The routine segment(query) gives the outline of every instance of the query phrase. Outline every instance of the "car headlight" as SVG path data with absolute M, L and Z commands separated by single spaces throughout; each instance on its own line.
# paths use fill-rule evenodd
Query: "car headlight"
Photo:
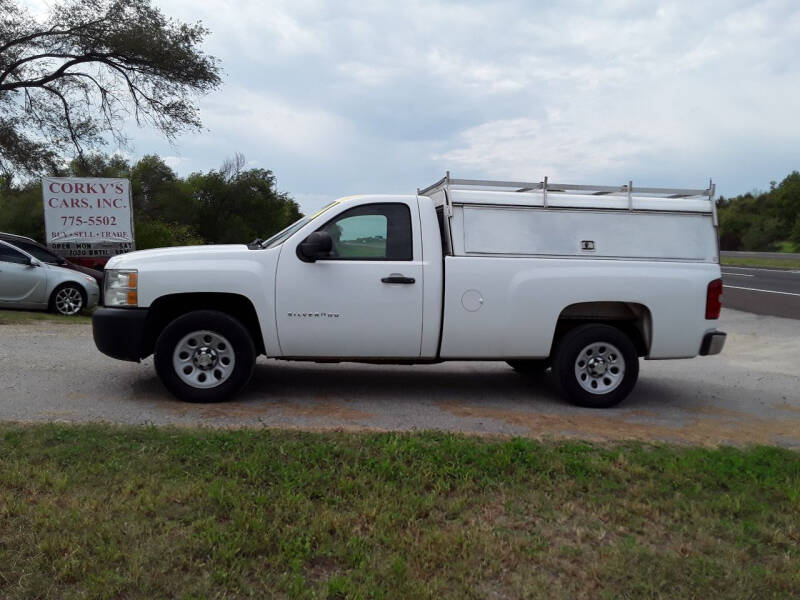
M 134 307 L 138 306 L 138 272 L 135 270 L 119 270 L 113 269 L 105 271 L 104 286 L 104 305 L 109 307 L 114 306 L 123 306 Z

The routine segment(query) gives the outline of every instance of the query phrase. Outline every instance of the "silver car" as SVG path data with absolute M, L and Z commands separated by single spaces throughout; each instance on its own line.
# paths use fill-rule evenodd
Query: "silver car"
M 64 315 L 74 315 L 85 309 L 93 308 L 99 300 L 99 287 L 94 278 L 79 272 L 44 263 L 12 244 L 0 240 L 0 308 L 45 309 Z

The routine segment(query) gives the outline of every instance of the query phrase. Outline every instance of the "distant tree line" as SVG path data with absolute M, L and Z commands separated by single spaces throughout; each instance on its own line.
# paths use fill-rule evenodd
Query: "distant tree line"
M 240 155 L 224 162 L 219 169 L 180 177 L 158 155 L 148 155 L 133 164 L 118 155 L 93 154 L 81 160 L 74 160 L 67 168 L 52 174 L 62 176 L 122 177 L 131 179 L 137 249 L 209 243 L 245 243 L 259 237 L 266 237 L 282 229 L 302 216 L 298 204 L 286 193 L 278 191 L 274 173 L 264 169 L 246 169 L 244 158 Z M 717 200 L 720 226 L 720 245 L 723 250 L 774 251 L 800 251 L 800 172 L 794 171 L 779 183 L 772 182 L 769 191 L 747 193 L 730 198 L 721 197 Z M 14 184 L 7 178 L 0 178 L 0 231 L 25 235 L 41 241 L 45 240 L 41 184 L 37 178 Z
M 720 227 L 720 247 L 724 250 L 769 251 L 800 251 L 800 172 L 794 171 L 778 184 L 772 181 L 769 191 L 748 193 L 731 198 L 719 197 L 718 204 Z
M 137 249 L 209 243 L 246 243 L 258 237 L 264 238 L 282 229 L 302 216 L 298 205 L 288 194 L 278 191 L 274 173 L 264 169 L 246 169 L 244 158 L 240 155 L 224 162 L 220 168 L 203 173 L 193 173 L 184 178 L 178 176 L 158 155 L 148 155 L 133 164 L 119 155 L 109 156 L 94 154 L 72 162 L 64 171 L 52 173 L 59 176 L 116 177 L 131 179 L 136 245 Z M 26 235 L 42 242 L 45 238 L 41 184 L 39 178 L 15 184 L 0 179 L 0 231 Z

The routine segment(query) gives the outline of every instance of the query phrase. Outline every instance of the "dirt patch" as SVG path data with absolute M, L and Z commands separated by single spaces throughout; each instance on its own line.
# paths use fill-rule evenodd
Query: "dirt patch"
M 309 563 L 306 569 L 306 575 L 309 580 L 314 583 L 319 583 L 328 581 L 334 575 L 339 572 L 342 568 L 339 561 L 332 557 L 324 556 L 315 556 Z
M 667 441 L 712 446 L 728 443 L 753 444 L 774 444 L 778 439 L 800 442 L 800 416 L 773 420 L 763 419 L 744 413 L 711 407 L 700 407 L 689 412 L 702 414 L 709 418 L 692 418 L 677 427 L 628 420 L 623 416 L 616 417 L 599 415 L 595 413 L 582 415 L 568 415 L 533 413 L 446 402 L 438 404 L 441 409 L 459 417 L 489 418 L 526 428 L 532 437 L 559 437 L 589 439 L 596 441 L 632 440 L 647 441 Z
M 316 418 L 331 418 L 345 421 L 350 420 L 363 420 L 372 418 L 375 415 L 332 401 L 326 401 L 314 403 L 282 403 L 277 406 L 281 412 L 288 413 L 297 416 Z
M 349 407 L 341 403 L 330 401 L 308 403 L 270 402 L 234 402 L 206 405 L 197 405 L 178 403 L 168 405 L 169 410 L 182 417 L 193 417 L 205 420 L 224 419 L 256 419 L 271 414 L 278 413 L 311 418 L 324 418 L 342 421 L 363 420 L 371 418 L 372 414 Z
M 40 413 L 40 416 L 54 418 L 52 419 L 65 418 L 72 418 L 77 416 L 80 414 L 74 410 L 50 410 L 48 411 L 44 411 Z

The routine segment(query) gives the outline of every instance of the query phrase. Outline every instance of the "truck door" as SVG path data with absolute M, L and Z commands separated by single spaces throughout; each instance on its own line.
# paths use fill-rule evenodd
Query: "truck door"
M 276 305 L 278 336 L 283 355 L 301 357 L 372 358 L 419 358 L 422 329 L 422 264 L 419 215 L 416 197 L 406 200 L 363 204 L 347 209 L 328 219 L 317 231 L 327 231 L 333 239 L 333 248 L 329 257 L 306 263 L 297 256 L 296 247 L 305 237 L 290 239 L 281 250 L 276 281 Z
M 47 301 L 45 297 L 46 285 L 46 271 L 44 267 L 35 267 L 29 264 L 29 258 L 17 250 L 5 244 L 0 241 L 0 304 L 14 305 L 18 306 L 27 305 L 43 304 Z

